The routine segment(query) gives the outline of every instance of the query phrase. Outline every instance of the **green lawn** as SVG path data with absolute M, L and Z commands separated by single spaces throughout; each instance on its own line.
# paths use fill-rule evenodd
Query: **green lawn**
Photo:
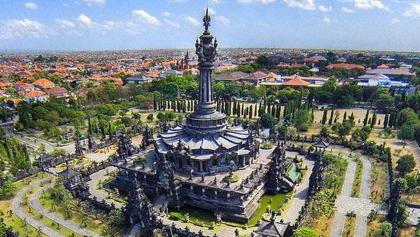
M 97 219 L 96 219 L 92 216 L 82 212 L 82 210 L 77 210 L 80 212 L 77 212 L 73 210 L 71 210 L 71 215 L 69 219 L 70 220 L 75 223 L 81 225 L 82 223 L 82 219 L 87 216 L 87 226 L 86 228 L 90 230 L 99 234 L 101 234 L 106 227 L 105 227 L 104 223 Z M 49 210 L 50 210 L 54 209 L 51 207 L 55 206 L 55 212 L 59 215 L 63 217 L 65 217 L 65 211 L 64 207 L 60 206 L 61 205 L 54 204 L 53 200 L 50 199 L 47 191 L 45 196 L 40 198 L 40 202 L 43 207 Z
M 351 196 L 354 197 L 359 197 L 360 193 L 361 185 L 362 174 L 363 168 L 363 164 L 358 158 L 357 160 L 356 172 L 355 174 L 352 187 L 352 192 Z
M 185 215 L 188 214 L 189 216 L 189 223 L 200 226 L 209 228 L 211 226 L 212 222 L 216 222 L 216 218 L 213 212 L 208 210 L 201 209 L 194 207 L 186 206 L 177 211 L 173 210 L 169 212 L 169 218 L 173 220 L 181 221 L 185 221 Z M 278 211 L 286 202 L 286 198 L 290 196 L 290 194 L 278 194 L 274 195 L 264 194 L 259 201 L 260 205 L 249 221 L 247 225 L 249 227 L 257 225 L 266 211 L 268 206 L 272 210 Z M 241 228 L 245 227 L 245 225 L 237 223 L 231 222 L 227 222 L 223 221 L 222 223 L 231 226 L 235 226 Z
M 277 211 L 285 204 L 286 200 L 286 198 L 290 196 L 290 194 L 276 194 L 274 195 L 264 194 L 260 200 L 259 201 L 260 204 L 259 207 L 248 222 L 248 226 L 255 226 L 262 217 L 265 212 L 266 212 L 268 206 L 271 210 Z

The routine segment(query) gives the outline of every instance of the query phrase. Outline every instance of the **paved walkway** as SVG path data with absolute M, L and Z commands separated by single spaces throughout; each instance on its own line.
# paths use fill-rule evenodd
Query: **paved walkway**
M 18 191 L 12 201 L 12 209 L 13 213 L 17 215 L 20 219 L 25 220 L 26 220 L 28 224 L 32 226 L 36 229 L 40 228 L 42 232 L 43 233 L 48 236 L 53 237 L 64 237 L 64 236 L 52 229 L 46 226 L 41 222 L 37 220 L 30 215 L 26 213 L 20 205 L 27 192 L 28 192 L 35 187 L 40 186 L 41 183 L 46 181 L 50 179 L 50 177 L 48 177 L 31 183 L 27 186 Z
M 99 189 L 97 188 L 100 181 L 101 181 L 105 180 L 107 172 L 111 172 L 117 170 L 117 168 L 112 166 L 110 166 L 95 173 L 94 173 L 90 176 L 91 180 L 87 182 L 89 189 L 90 194 L 95 197 L 100 201 L 105 200 L 106 203 L 110 204 L 114 203 L 114 204 L 117 208 L 121 208 L 125 205 L 110 198 L 108 198 L 108 192 L 107 192 L 103 189 Z
M 341 194 L 337 198 L 335 205 L 336 211 L 330 237 L 341 237 L 343 230 L 347 213 L 351 213 L 352 212 L 356 214 L 356 220 L 354 232 L 354 237 L 365 237 L 367 234 L 367 217 L 372 210 L 380 210 L 381 206 L 373 203 L 369 198 L 370 192 L 370 184 L 371 164 L 367 157 L 362 155 L 360 159 L 363 164 L 362 180 L 360 194 L 359 198 L 351 197 L 353 182 L 357 166 L 355 161 L 347 157 L 344 157 L 348 162 L 345 178 Z
M 65 227 L 80 235 L 85 236 L 99 237 L 100 235 L 96 234 L 96 233 L 86 229 L 87 228 L 82 228 L 77 224 L 69 220 L 64 219 L 62 216 L 54 212 L 51 212 L 43 207 L 40 203 L 39 200 L 42 193 L 42 192 L 47 190 L 53 187 L 54 183 L 49 183 L 51 184 L 46 185 L 40 189 L 35 192 L 31 197 L 30 200 L 31 206 L 36 212 L 40 213 L 45 216 L 57 223 L 61 224 L 60 225 Z
M 307 172 L 304 177 L 299 186 L 297 186 L 295 195 L 292 199 L 291 202 L 292 202 L 290 207 L 288 208 L 286 212 L 282 218 L 286 223 L 288 222 L 292 224 L 293 225 L 296 221 L 299 215 L 299 211 L 301 210 L 305 203 L 308 193 L 309 179 L 310 175 L 312 172 L 314 164 L 314 163 L 315 162 L 304 159 L 303 158 L 303 162 L 308 166 Z

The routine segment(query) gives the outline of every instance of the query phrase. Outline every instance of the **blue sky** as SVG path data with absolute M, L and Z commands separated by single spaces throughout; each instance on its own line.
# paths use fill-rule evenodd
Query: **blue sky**
M 192 48 L 196 38 L 202 30 L 201 19 L 207 4 L 213 16 L 211 30 L 218 38 L 220 47 L 261 47 L 306 48 L 358 49 L 420 51 L 420 1 L 414 0 L 31 0 L 27 1 L 15 0 L 0 0 L 0 49 L 77 50 L 168 48 Z

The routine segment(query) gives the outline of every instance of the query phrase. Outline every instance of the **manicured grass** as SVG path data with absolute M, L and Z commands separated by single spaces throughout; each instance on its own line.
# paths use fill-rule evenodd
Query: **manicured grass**
M 185 215 L 188 214 L 189 216 L 189 223 L 199 226 L 209 228 L 213 222 L 217 221 L 215 216 L 213 212 L 207 210 L 201 209 L 194 207 L 186 206 L 177 211 L 169 211 L 169 218 L 173 220 L 181 221 L 185 221 Z M 290 194 L 280 194 L 272 195 L 266 194 L 262 196 L 259 202 L 260 204 L 258 209 L 253 215 L 246 226 L 251 227 L 256 226 L 259 221 L 266 212 L 268 206 L 272 210 L 278 211 L 284 204 L 286 200 L 286 198 L 290 196 Z M 223 221 L 222 223 L 231 226 L 235 226 L 239 228 L 245 227 L 245 225 L 237 223 L 231 222 L 227 222 Z
M 264 194 L 260 200 L 259 201 L 259 207 L 257 210 L 250 219 L 248 223 L 248 226 L 255 226 L 262 217 L 264 213 L 266 213 L 267 208 L 268 208 L 272 210 L 277 211 L 285 204 L 286 200 L 286 198 L 290 196 L 289 194 L 276 194 L 274 195 Z
M 79 227 L 82 223 L 82 219 L 86 217 L 87 217 L 87 224 L 86 228 L 96 233 L 101 234 L 106 227 L 104 223 L 98 219 L 88 214 L 84 213 L 83 213 L 81 209 L 79 209 L 76 211 L 71 208 L 71 214 L 69 220 L 79 225 Z M 47 191 L 45 196 L 40 198 L 40 202 L 43 207 L 49 210 L 53 210 L 53 206 L 55 208 L 54 212 L 63 217 L 67 217 L 65 215 L 65 211 L 64 207 L 53 203 L 55 202 L 48 197 L 50 197 Z M 77 206 L 76 203 L 75 206 Z
M 170 219 L 180 221 L 185 221 L 185 217 L 187 213 L 189 217 L 189 223 L 191 223 L 195 225 L 208 227 L 210 226 L 212 222 L 216 222 L 216 218 L 213 212 L 208 210 L 197 208 L 196 207 L 184 206 L 178 211 L 170 211 L 169 214 Z
M 385 162 L 381 162 L 376 159 L 370 159 L 372 165 L 371 184 L 371 193 L 370 197 L 373 202 L 379 204 L 383 203 L 388 197 L 389 193 L 388 186 L 388 172 L 387 165 Z
M 356 172 L 355 174 L 352 186 L 352 192 L 351 196 L 354 197 L 359 197 L 360 193 L 362 176 L 363 167 L 363 163 L 358 159 L 357 160 Z
M 30 200 L 32 195 L 42 187 L 36 187 L 32 189 L 27 193 L 28 201 L 27 205 L 22 204 L 26 213 L 50 228 L 65 236 L 69 236 L 82 237 L 82 236 L 75 233 L 71 230 L 59 224 L 52 220 L 47 217 L 43 216 L 32 208 L 31 208 L 29 199 Z
M 356 218 L 355 214 L 350 216 L 346 216 L 346 220 L 344 225 L 343 234 L 342 232 L 342 237 L 357 237 L 355 236 L 354 235 L 354 230 Z

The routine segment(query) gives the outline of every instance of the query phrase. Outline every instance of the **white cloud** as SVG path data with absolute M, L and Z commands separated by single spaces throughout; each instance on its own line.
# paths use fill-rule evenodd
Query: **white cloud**
M 291 7 L 300 8 L 306 10 L 315 10 L 316 8 L 315 4 L 315 0 L 283 0 L 283 1 L 287 6 Z
M 382 1 L 383 0 L 354 0 L 355 7 L 357 8 L 366 10 L 367 9 L 375 9 L 373 8 L 388 10 L 390 9 L 384 5 Z
M 329 17 L 325 16 L 324 16 L 322 20 L 324 23 L 329 24 L 331 23 L 331 19 Z
M 181 28 L 180 24 L 176 22 L 172 21 L 168 19 L 164 19 L 163 22 L 168 25 L 175 28 Z
M 329 7 L 323 5 L 319 5 L 318 9 L 323 12 L 328 12 L 332 11 L 332 7 L 331 6 L 327 6 Z
M 400 22 L 401 21 L 397 18 L 393 18 L 392 20 L 392 24 L 393 22 L 395 24 Z
M 96 6 L 104 5 L 106 2 L 106 0 L 80 0 L 84 3 L 89 6 L 91 6 L 98 5 Z
M 227 17 L 223 16 L 216 16 L 215 19 L 216 21 L 226 26 L 230 24 L 230 21 Z
M 24 2 L 24 7 L 32 10 L 36 10 L 38 7 L 38 5 L 36 3 L 32 2 L 26 2 L 25 4 Z
M 420 19 L 420 2 L 416 3 L 412 3 L 409 9 L 406 10 L 403 14 L 403 16 L 409 17 L 417 19 Z
M 138 10 L 133 10 L 132 13 L 135 16 L 140 20 L 151 25 L 160 25 L 160 23 L 158 19 L 147 12 L 141 9 L 136 9 Z
M 354 11 L 355 10 L 344 7 L 342 7 L 341 10 L 346 13 L 350 13 L 348 14 L 354 13 Z
M 30 20 L 26 19 L 19 20 L 16 19 L 12 20 L 8 20 L 4 22 L 0 23 L 0 39 L 4 39 L 31 38 L 43 38 L 44 36 L 46 39 L 51 32 L 47 30 L 47 28 L 39 22 Z
M 214 4 L 215 5 L 220 3 L 222 1 L 220 0 L 209 0 L 210 5 L 211 4 Z
M 251 3 L 257 3 L 268 4 L 273 2 L 276 0 L 236 0 L 240 3 L 250 4 Z
M 171 13 L 167 11 L 163 12 L 162 11 L 162 15 L 166 17 L 172 16 L 171 15 Z
M 64 19 L 56 19 L 55 22 L 57 27 L 63 29 L 69 29 L 74 28 L 76 27 L 75 23 L 72 22 Z
M 191 25 L 195 26 L 199 26 L 200 24 L 200 22 L 198 20 L 191 16 L 187 16 L 186 18 L 185 16 L 185 20 L 187 20 Z
M 216 12 L 214 8 L 208 7 L 209 15 L 212 16 L 216 15 Z
M 90 19 L 92 18 L 90 18 L 84 14 L 81 14 L 77 19 L 82 26 L 88 27 L 92 27 L 93 25 L 93 21 Z

